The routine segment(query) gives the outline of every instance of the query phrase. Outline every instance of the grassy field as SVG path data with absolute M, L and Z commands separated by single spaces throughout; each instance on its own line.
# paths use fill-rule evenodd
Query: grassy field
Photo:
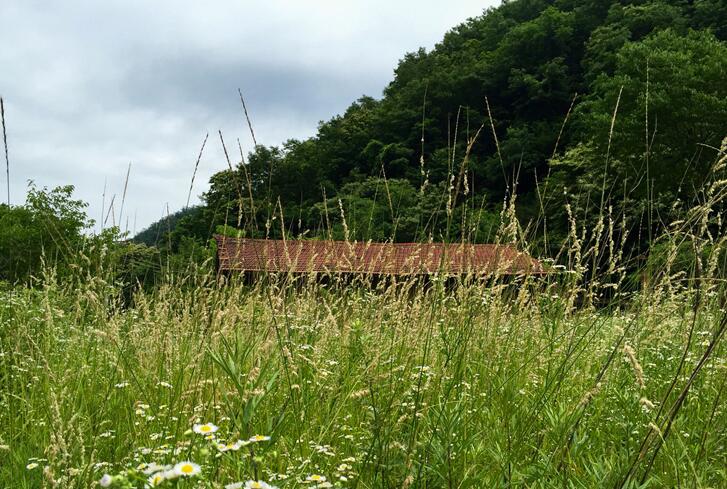
M 249 487 L 467 488 L 510 487 L 727 487 L 727 416 L 726 408 L 727 353 L 720 339 L 725 327 L 724 290 L 717 281 L 685 288 L 666 283 L 623 301 L 624 307 L 597 308 L 575 303 L 587 291 L 559 275 L 545 280 L 530 278 L 506 285 L 491 281 L 447 288 L 436 279 L 425 288 L 414 282 L 361 286 L 333 282 L 287 285 L 283 282 L 253 287 L 221 283 L 210 273 L 193 273 L 187 278 L 169 278 L 168 284 L 152 292 L 137 294 L 133 308 L 121 307 L 117 286 L 94 276 L 58 284 L 51 275 L 36 289 L 14 288 L 0 293 L 0 487 L 143 487 L 147 486 L 222 487 L 239 481 Z

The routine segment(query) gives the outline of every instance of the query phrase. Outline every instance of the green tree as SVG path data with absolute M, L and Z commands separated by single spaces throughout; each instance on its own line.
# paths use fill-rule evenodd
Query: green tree
M 247 163 L 213 176 L 206 198 L 207 219 L 236 227 L 240 207 L 244 209 L 240 225 L 249 236 L 318 235 L 325 226 L 320 210 L 341 199 L 355 214 L 375 216 L 371 235 L 410 239 L 406 226 L 392 226 L 391 209 L 371 196 L 381 178 L 407 182 L 407 189 L 418 189 L 427 181 L 427 188 L 401 216 L 416 216 L 415 238 L 471 236 L 473 209 L 488 213 L 490 223 L 504 200 L 516 192 L 522 226 L 540 234 L 546 221 L 550 232 L 565 237 L 567 229 L 562 191 L 565 186 L 574 209 L 591 218 L 603 199 L 637 221 L 669 223 L 673 199 L 692 199 L 714 154 L 707 146 L 718 146 L 727 125 L 724 108 L 727 64 L 725 33 L 727 9 L 720 0 L 511 0 L 451 29 L 432 50 L 420 49 L 403 55 L 380 99 L 360 97 L 342 114 L 320 124 L 315 136 L 303 141 L 289 141 L 278 147 L 258 147 L 249 155 Z M 457 205 L 443 216 L 451 181 L 458 178 L 466 150 L 470 147 L 464 176 L 471 193 L 458 188 Z M 621 96 L 613 135 L 609 128 L 619 92 Z M 283 215 L 285 223 L 264 226 Z M 556 192 L 543 199 L 542 191 Z
M 77 258 L 76 253 L 86 241 L 85 231 L 94 224 L 87 217 L 85 211 L 87 204 L 72 198 L 73 186 L 57 187 L 51 190 L 46 188 L 40 189 L 31 184 L 28 189 L 26 203 L 21 206 L 0 205 L 0 279 L 12 282 L 21 282 L 39 273 L 43 260 L 50 266 L 55 266 L 60 273 L 67 272 L 67 266 Z
M 651 210 L 663 219 L 668 218 L 671 205 L 677 199 L 689 202 L 702 187 L 716 153 L 708 147 L 718 147 L 727 132 L 727 47 L 708 32 L 690 32 L 683 36 L 670 29 L 657 32 L 639 42 L 628 42 L 619 50 L 613 75 L 602 75 L 594 83 L 593 94 L 578 109 L 577 116 L 583 140 L 592 142 L 597 150 L 585 164 L 590 182 L 604 182 L 606 197 L 620 201 L 626 196 L 639 202 L 649 202 L 660 207 Z M 618 109 L 612 134 L 610 129 L 617 103 Z

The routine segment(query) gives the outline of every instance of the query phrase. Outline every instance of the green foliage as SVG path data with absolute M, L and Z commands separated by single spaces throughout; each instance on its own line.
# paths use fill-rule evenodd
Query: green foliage
M 648 237 L 677 218 L 670 206 L 675 199 L 690 204 L 696 197 L 727 128 L 727 87 L 726 7 L 717 0 L 629 2 L 513 0 L 453 28 L 431 52 L 423 49 L 404 55 L 381 99 L 362 96 L 341 115 L 321 123 L 315 136 L 305 141 L 290 140 L 279 147 L 256 147 L 244 162 L 213 176 L 195 230 L 181 229 L 177 234 L 192 235 L 202 243 L 219 224 L 244 229 L 248 236 L 343 236 L 338 200 L 352 219 L 351 239 L 402 240 L 465 236 L 471 234 L 473 209 L 492 217 L 507 197 L 517 192 L 519 220 L 534 233 L 546 231 L 556 237 L 568 234 L 561 195 L 565 187 L 581 216 L 599 215 L 593 208 L 606 204 L 626 213 L 634 250 L 642 250 Z M 391 203 L 380 191 L 385 180 L 390 182 Z M 619 106 L 612 134 L 611 122 L 619 93 Z M 465 181 L 451 188 L 462 168 Z M 565 118 L 575 99 L 574 110 Z
M 548 183 L 554 196 L 547 215 L 563 229 L 567 227 L 563 212 L 565 201 L 559 196 L 564 188 L 579 222 L 587 222 L 591 227 L 610 208 L 633 228 L 629 249 L 648 251 L 650 237 L 659 233 L 663 226 L 682 218 L 692 204 L 700 200 L 712 173 L 717 148 L 727 132 L 727 84 L 723 83 L 727 68 L 727 46 L 709 33 L 690 31 L 683 36 L 670 28 L 648 36 L 637 42 L 626 42 L 616 54 L 612 74 L 600 74 L 593 84 L 596 90 L 577 107 L 574 116 L 574 130 L 583 142 L 572 145 L 551 161 L 551 174 Z
M 702 244 L 700 250 L 695 240 L 683 239 L 676 242 L 674 240 L 662 239 L 653 244 L 650 248 L 645 268 L 641 273 L 651 282 L 657 282 L 665 273 L 674 279 L 685 283 L 692 280 L 699 279 L 705 275 L 715 275 L 721 278 L 727 278 L 727 249 L 714 244 Z
M 601 155 L 609 153 L 612 161 L 608 168 L 597 164 L 590 166 L 595 175 L 607 172 L 609 189 L 620 193 L 624 183 L 641 200 L 646 200 L 649 192 L 656 197 L 669 192 L 671 200 L 680 197 L 685 201 L 702 187 L 714 158 L 714 151 L 705 151 L 703 145 L 718 147 L 727 130 L 727 85 L 724 81 L 727 70 L 727 45 L 718 41 L 709 33 L 691 32 L 683 36 L 672 30 L 664 30 L 636 43 L 626 43 L 617 54 L 616 67 L 612 76 L 601 75 L 595 82 L 596 93 L 580 106 L 577 116 L 583 127 L 584 136 L 595 141 Z M 621 95 L 613 133 L 609 130 L 619 94 Z
M 420 220 L 417 195 L 417 190 L 407 180 L 395 179 L 387 180 L 371 178 L 361 182 L 347 184 L 341 189 L 340 206 L 338 198 L 330 198 L 326 203 L 317 204 L 316 209 L 323 221 L 329 222 L 333 239 L 340 239 L 384 241 L 395 237 L 402 241 L 412 241 L 416 238 L 417 227 Z
M 106 229 L 97 234 L 92 234 L 90 229 L 93 224 L 86 214 L 87 203 L 72 198 L 73 186 L 39 189 L 30 185 L 25 205 L 10 207 L 0 204 L 0 282 L 27 283 L 33 279 L 66 280 L 70 283 L 82 282 L 92 276 L 101 276 L 118 286 L 124 303 L 129 304 L 134 292 L 141 287 L 149 288 L 157 283 L 163 272 L 170 273 L 186 272 L 190 266 L 209 265 L 212 252 L 207 245 L 208 230 L 203 215 L 205 208 L 194 208 L 178 213 L 167 223 L 159 222 L 138 237 L 139 242 L 122 240 L 117 228 Z M 160 236 L 153 241 L 160 243 L 159 247 L 147 245 L 143 242 L 155 234 Z M 168 232 L 160 231 L 165 224 Z
M 157 248 L 148 246 L 142 243 L 122 242 L 112 247 L 110 262 L 115 280 L 121 285 L 122 298 L 126 304 L 130 303 L 134 292 L 144 285 L 148 288 L 154 284 L 161 273 L 162 265 L 160 253 Z
M 694 28 L 703 29 L 708 29 L 715 33 L 716 38 L 723 40 L 727 39 L 727 5 L 721 0 L 696 0 L 694 3 Z
M 182 236 L 186 236 L 204 240 L 206 236 L 210 233 L 206 207 L 197 206 L 184 209 L 164 217 L 143 230 L 133 237 L 134 242 L 146 244 L 148 246 L 154 246 L 162 248 L 170 248 L 176 251 Z
M 167 267 L 167 271 L 177 274 L 185 274 L 190 272 L 190 269 L 199 268 L 207 270 L 211 270 L 216 249 L 212 247 L 213 241 L 204 242 L 200 239 L 185 236 L 181 236 L 176 252 L 162 254 L 162 261 Z
M 87 204 L 72 198 L 73 186 L 58 187 L 51 190 L 37 188 L 31 184 L 28 191 L 25 205 L 9 207 L 5 204 L 0 205 L 0 280 L 12 282 L 23 282 L 39 273 L 43 262 L 57 268 L 57 272 L 63 274 L 68 272 L 68 267 L 77 257 L 77 252 L 89 241 L 83 233 L 94 223 L 87 218 L 85 211 Z
M 691 284 L 673 293 L 660 293 L 670 282 L 640 293 L 614 310 L 571 309 L 569 296 L 582 288 L 581 282 L 566 287 L 556 276 L 518 280 L 510 288 L 501 283 L 473 283 L 449 289 L 436 279 L 424 289 L 412 282 L 376 288 L 352 287 L 349 281 L 293 283 L 259 287 L 227 282 L 223 286 L 205 273 L 173 278 L 166 286 L 138 292 L 132 308 L 117 308 L 116 290 L 100 275 L 73 286 L 61 281 L 34 289 L 0 290 L 0 447 L 6 458 L 0 466 L 0 487 L 95 487 L 105 472 L 112 475 L 113 487 L 144 489 L 152 473 L 162 472 L 162 487 L 217 489 L 238 481 L 265 480 L 283 489 L 311 488 L 306 478 L 319 473 L 338 487 L 456 487 L 476 489 L 494 487 L 677 487 L 687 479 L 697 487 L 726 487 L 727 419 L 725 392 L 725 282 L 706 275 L 699 295 Z M 173 479 L 164 467 L 185 460 L 200 464 L 200 473 Z M 191 429 L 202 424 L 214 423 L 212 437 Z M 134 245 L 133 254 L 146 255 L 143 245 Z

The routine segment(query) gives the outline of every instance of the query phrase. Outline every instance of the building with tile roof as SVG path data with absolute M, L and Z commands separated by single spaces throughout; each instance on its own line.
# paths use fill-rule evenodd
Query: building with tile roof
M 352 273 L 378 275 L 424 275 L 440 272 L 450 275 L 479 275 L 496 274 L 500 275 L 545 274 L 543 267 L 539 261 L 509 245 L 484 244 L 440 243 L 384 243 L 317 240 L 273 240 L 238 238 L 216 235 L 218 266 L 219 271 L 226 272 Z

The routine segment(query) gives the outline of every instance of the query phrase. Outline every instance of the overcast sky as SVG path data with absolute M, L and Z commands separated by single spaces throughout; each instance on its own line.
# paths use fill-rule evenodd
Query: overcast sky
M 10 166 L 11 202 L 23 203 L 28 179 L 40 186 L 76 185 L 76 196 L 89 203 L 89 216 L 101 222 L 104 181 L 107 185 L 106 206 L 115 193 L 117 218 L 126 169 L 131 161 L 131 173 L 121 226 L 138 231 L 162 216 L 168 204 L 171 213 L 185 206 L 195 159 L 205 134 L 210 133 L 192 194 L 192 203 L 197 203 L 212 174 L 226 167 L 217 132 L 221 128 L 230 147 L 238 136 L 247 152 L 252 146 L 236 90 L 242 88 L 259 144 L 274 145 L 290 138 L 305 138 L 314 134 L 319 122 L 342 112 L 353 101 L 363 94 L 380 97 L 399 59 L 422 46 L 431 49 L 447 30 L 500 1 L 496 0 L 315 0 L 215 1 L 153 0 L 95 1 L 1 0 L 0 5 L 0 94 L 5 100 Z M 3 170 L 1 200 L 5 200 L 5 175 Z

